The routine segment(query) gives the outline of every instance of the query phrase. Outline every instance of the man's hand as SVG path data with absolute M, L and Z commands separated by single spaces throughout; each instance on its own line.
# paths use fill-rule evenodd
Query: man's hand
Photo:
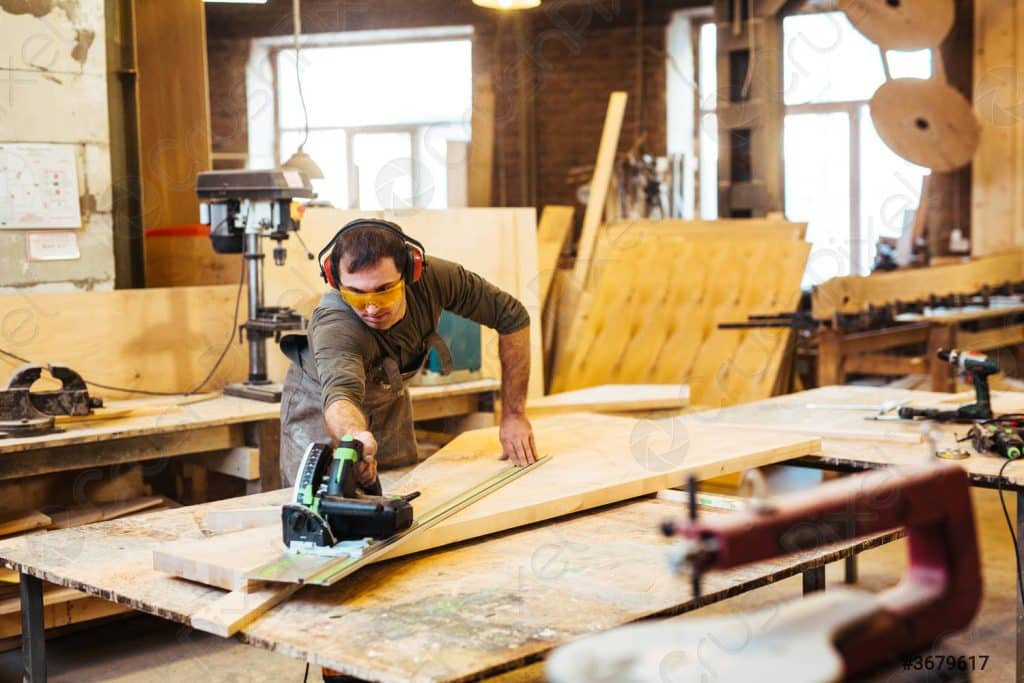
M 355 464 L 355 471 L 358 483 L 362 486 L 370 486 L 377 478 L 377 463 L 376 459 L 377 447 L 377 443 L 372 433 L 368 431 L 359 431 L 352 434 L 353 438 L 359 441 L 363 444 L 363 456 L 361 460 Z
M 517 413 L 506 413 L 502 415 L 499 431 L 499 437 L 502 447 L 502 459 L 508 459 L 518 466 L 525 466 L 534 463 L 538 458 L 531 424 L 525 415 Z

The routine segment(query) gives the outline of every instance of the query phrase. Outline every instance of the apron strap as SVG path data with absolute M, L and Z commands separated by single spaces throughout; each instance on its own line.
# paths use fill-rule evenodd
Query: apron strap
M 433 348 L 438 355 L 441 365 L 441 374 L 445 376 L 451 374 L 454 369 L 454 361 L 450 349 L 442 337 L 435 331 L 427 337 L 426 341 L 428 348 Z M 426 364 L 426 356 L 423 363 Z
M 404 381 L 397 362 L 394 358 L 388 356 L 383 359 L 382 363 L 382 367 L 388 383 L 393 391 L 401 392 L 404 385 Z

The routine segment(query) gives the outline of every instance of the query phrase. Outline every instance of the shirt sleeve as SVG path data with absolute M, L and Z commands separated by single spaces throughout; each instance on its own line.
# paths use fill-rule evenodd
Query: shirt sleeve
M 428 270 L 436 283 L 441 304 L 444 309 L 483 325 L 494 329 L 501 335 L 518 331 L 529 325 L 530 320 L 528 312 L 523 304 L 510 294 L 500 289 L 477 274 L 455 263 L 430 256 Z
M 361 408 L 365 394 L 365 359 L 368 353 L 365 334 L 345 311 L 317 307 L 312 316 L 308 333 L 316 367 L 322 388 L 323 409 L 338 400 L 347 399 Z

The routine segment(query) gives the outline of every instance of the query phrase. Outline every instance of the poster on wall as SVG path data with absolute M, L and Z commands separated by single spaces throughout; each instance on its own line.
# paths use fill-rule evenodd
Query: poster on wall
M 81 228 L 75 146 L 67 144 L 15 143 L 0 145 L 0 229 L 16 229 Z

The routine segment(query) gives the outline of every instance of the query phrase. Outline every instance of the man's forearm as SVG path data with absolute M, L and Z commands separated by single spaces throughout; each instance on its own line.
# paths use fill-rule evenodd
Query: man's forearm
M 506 414 L 524 414 L 530 371 L 530 328 L 528 326 L 515 332 L 499 336 L 499 355 L 502 376 L 501 385 L 502 412 Z
M 346 399 L 340 399 L 330 403 L 323 413 L 328 433 L 336 444 L 346 434 L 365 431 L 367 430 L 366 418 L 358 407 L 352 402 Z

